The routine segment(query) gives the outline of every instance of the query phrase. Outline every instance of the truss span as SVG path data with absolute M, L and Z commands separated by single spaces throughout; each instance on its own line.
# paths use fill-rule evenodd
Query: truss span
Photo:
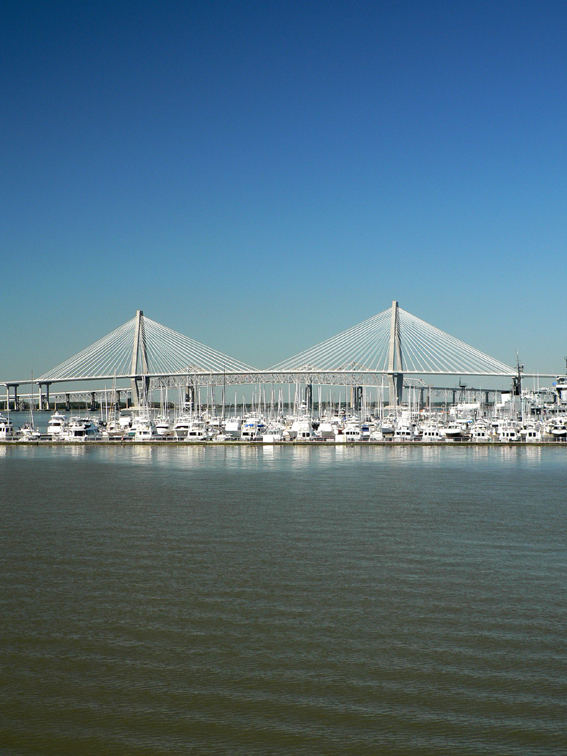
M 133 375 L 148 374 L 204 373 L 228 371 L 239 372 L 252 372 L 255 368 L 158 323 L 139 312 L 135 317 L 39 377 L 38 381 L 58 381 L 90 378 L 129 377 Z
M 428 374 L 513 376 L 517 373 L 512 367 L 484 353 L 402 309 L 394 302 L 391 307 L 336 335 L 273 366 L 270 370 L 317 371 L 371 371 L 379 373 L 403 372 L 424 375 Z

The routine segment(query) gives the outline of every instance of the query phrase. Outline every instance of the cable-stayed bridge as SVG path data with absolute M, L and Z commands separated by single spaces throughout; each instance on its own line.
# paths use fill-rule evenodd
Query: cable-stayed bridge
M 486 354 L 404 310 L 394 301 L 389 308 L 342 332 L 265 369 L 258 369 L 171 329 L 147 317 L 139 310 L 133 318 L 84 349 L 33 380 L 3 381 L 9 399 L 11 390 L 17 405 L 19 385 L 38 385 L 40 401 L 49 403 L 50 388 L 55 384 L 95 383 L 110 382 L 117 389 L 119 382 L 129 382 L 119 390 L 129 390 L 136 405 L 154 389 L 163 387 L 184 386 L 191 389 L 199 385 L 219 385 L 255 383 L 295 383 L 341 385 L 377 385 L 387 379 L 390 401 L 401 402 L 404 376 L 482 376 L 520 379 L 519 370 Z

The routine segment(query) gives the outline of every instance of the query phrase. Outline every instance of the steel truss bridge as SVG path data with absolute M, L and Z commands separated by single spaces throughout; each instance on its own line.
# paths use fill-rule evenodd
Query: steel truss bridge
M 134 405 L 142 403 L 156 390 L 167 388 L 184 389 L 189 401 L 193 401 L 199 388 L 253 384 L 304 384 L 310 392 L 313 386 L 387 387 L 390 405 L 401 404 L 404 386 L 423 390 L 431 387 L 422 380 L 427 376 L 480 376 L 512 379 L 518 391 L 523 373 L 520 366 L 514 368 L 486 354 L 409 313 L 393 301 L 391 307 L 336 335 L 266 369 L 260 370 L 179 333 L 145 316 L 141 310 L 129 321 L 34 380 L 3 381 L 7 406 L 16 405 L 23 399 L 34 401 L 34 387 L 38 406 L 47 407 L 53 399 L 59 403 L 75 401 L 112 402 L 128 396 Z M 77 386 L 72 390 L 64 389 L 61 384 Z M 29 387 L 27 393 L 17 392 L 24 386 Z

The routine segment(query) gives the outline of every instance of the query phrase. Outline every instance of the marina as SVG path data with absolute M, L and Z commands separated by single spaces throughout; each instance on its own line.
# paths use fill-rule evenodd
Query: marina
M 0 443 L 251 443 L 274 444 L 301 443 L 349 444 L 398 443 L 564 443 L 567 439 L 567 376 L 527 372 L 518 360 L 513 368 L 409 313 L 394 299 L 391 307 L 291 357 L 260 370 L 151 320 L 139 309 L 134 318 L 34 380 L 5 381 L 4 413 L 0 418 Z M 44 427 L 34 427 L 34 412 L 53 412 Z M 26 409 L 30 411 L 24 422 L 15 424 L 12 418 Z

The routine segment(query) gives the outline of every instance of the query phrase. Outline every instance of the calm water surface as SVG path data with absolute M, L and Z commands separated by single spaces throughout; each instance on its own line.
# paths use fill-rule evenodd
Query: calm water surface
M 419 448 L 76 447 L 0 447 L 1 680 L 0 695 L 0 752 L 10 754 L 352 753 L 357 754 L 567 754 L 567 448 Z

